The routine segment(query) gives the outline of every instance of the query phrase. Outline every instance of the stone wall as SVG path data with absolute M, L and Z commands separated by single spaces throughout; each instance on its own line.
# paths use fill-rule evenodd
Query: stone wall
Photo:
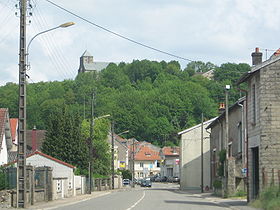
M 269 184 L 273 183 L 277 185 L 279 184 L 279 181 L 277 175 L 275 176 L 276 171 L 280 170 L 280 87 L 280 60 L 268 66 L 261 71 L 260 82 L 260 124 L 261 128 L 260 143 L 260 180 L 261 186 L 264 186 L 263 179 L 261 171 L 264 168 L 267 173 L 267 183 Z

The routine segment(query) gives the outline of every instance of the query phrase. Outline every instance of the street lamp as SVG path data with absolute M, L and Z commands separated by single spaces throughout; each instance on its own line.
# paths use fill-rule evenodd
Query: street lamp
M 92 105 L 91 113 L 90 130 L 90 137 L 88 142 L 89 144 L 89 187 L 88 194 L 91 194 L 92 188 L 92 167 L 93 151 L 93 131 L 95 119 L 96 120 L 104 118 L 109 117 L 111 116 L 109 114 L 101 116 L 94 118 L 93 117 L 93 111 L 94 97 L 94 93 L 92 96 L 92 102 L 91 107 Z
M 71 26 L 75 24 L 74 22 L 67 22 L 65 23 L 60 25 L 49 29 L 44 31 L 40 32 L 34 36 L 32 37 L 27 46 L 27 56 L 28 54 L 30 45 L 35 38 L 40 35 L 44 33 L 46 33 L 50 31 L 52 31 L 59 28 L 65 28 Z
M 27 59 L 27 63 L 28 65 L 28 61 L 29 49 L 30 45 L 35 38 L 40 35 L 54 30 L 60 28 L 65 28 L 71 26 L 75 24 L 74 22 L 67 22 L 65 23 L 64 23 L 60 25 L 49 29 L 38 33 L 32 37 L 27 46 L 27 52 L 26 50 Z
M 229 140 L 229 115 L 228 110 L 229 112 L 228 99 L 228 94 L 231 87 L 229 86 L 231 85 L 226 85 L 225 90 L 225 128 L 226 126 L 225 135 L 225 149 L 226 153 L 225 164 L 225 171 L 224 169 L 225 175 L 224 191 L 224 195 L 227 196 L 228 192 L 228 164 L 229 150 L 228 146 Z

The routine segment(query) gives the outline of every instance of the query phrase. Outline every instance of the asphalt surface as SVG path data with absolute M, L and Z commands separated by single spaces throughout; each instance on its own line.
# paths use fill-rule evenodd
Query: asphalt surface
M 247 206 L 246 202 L 243 200 L 223 199 L 214 197 L 209 193 L 202 194 L 194 192 L 179 191 L 179 185 L 173 184 L 153 183 L 152 188 L 142 188 L 138 186 L 134 189 L 128 187 L 121 190 L 116 190 L 104 192 L 93 192 L 92 195 L 86 195 L 40 204 L 31 207 L 28 209 L 43 209 L 48 210 L 52 209 L 67 210 L 120 210 L 150 210 L 148 209 L 157 210 L 155 209 L 164 210 L 182 210 L 180 209 L 189 210 L 220 210 L 224 209 L 245 210 L 254 209 Z

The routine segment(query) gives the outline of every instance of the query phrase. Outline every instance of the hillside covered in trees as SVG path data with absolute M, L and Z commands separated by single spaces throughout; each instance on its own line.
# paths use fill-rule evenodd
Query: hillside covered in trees
M 91 101 L 93 91 L 94 93 L 94 113 L 95 117 L 107 114 L 111 115 L 116 123 L 116 133 L 130 129 L 129 137 L 134 137 L 139 140 L 145 140 L 160 145 L 169 144 L 177 144 L 177 133 L 182 130 L 199 123 L 201 119 L 201 113 L 203 112 L 206 119 L 217 116 L 218 104 L 224 101 L 224 88 L 227 83 L 234 87 L 230 90 L 230 102 L 232 103 L 241 96 L 234 84 L 237 79 L 245 72 L 251 70 L 248 64 L 240 64 L 226 63 L 218 67 L 210 63 L 196 62 L 189 63 L 185 69 L 181 69 L 179 63 L 175 61 L 167 62 L 164 61 L 160 62 L 144 60 L 140 61 L 136 60 L 129 64 L 121 63 L 119 65 L 111 64 L 105 69 L 99 73 L 87 73 L 79 74 L 74 80 L 70 80 L 32 83 L 27 85 L 27 123 L 29 128 L 32 128 L 35 124 L 38 129 L 46 129 L 51 116 L 60 109 L 65 106 L 74 113 L 78 113 L 81 119 L 90 117 Z M 4 86 L 0 87 L 0 107 L 8 107 L 10 112 L 10 117 L 18 117 L 18 88 L 16 83 L 8 83 Z M 214 69 L 214 76 L 212 80 L 202 77 L 200 73 Z

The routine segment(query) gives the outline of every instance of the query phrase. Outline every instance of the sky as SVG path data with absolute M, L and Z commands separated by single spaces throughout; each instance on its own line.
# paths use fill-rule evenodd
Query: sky
M 280 19 L 280 0 L 274 0 L 149 0 L 81 0 L 77 1 L 61 0 L 51 0 L 51 1 L 76 14 L 98 25 L 148 46 L 188 59 L 195 61 L 211 62 L 217 65 L 228 62 L 239 63 L 247 63 L 251 65 L 251 54 L 257 46 L 263 53 L 263 59 L 269 58 L 273 51 L 279 49 Z M 33 15 L 28 17 L 27 34 L 27 43 L 38 33 L 70 21 L 75 22 L 73 26 L 66 28 L 60 28 L 41 35 L 35 38 L 30 45 L 28 61 L 30 65 L 27 73 L 30 78 L 28 82 L 50 81 L 72 79 L 76 77 L 79 66 L 79 60 L 84 51 L 88 50 L 93 56 L 94 61 L 111 62 L 124 62 L 129 63 L 135 60 L 141 60 L 145 59 L 159 61 L 167 61 L 175 60 L 179 61 L 182 69 L 186 67 L 188 61 L 154 51 L 121 38 L 90 24 L 62 10 L 45 0 L 30 0 L 33 9 L 27 11 Z M 18 83 L 19 23 L 19 17 L 18 0 L 0 0 L 0 87 L 8 82 Z

